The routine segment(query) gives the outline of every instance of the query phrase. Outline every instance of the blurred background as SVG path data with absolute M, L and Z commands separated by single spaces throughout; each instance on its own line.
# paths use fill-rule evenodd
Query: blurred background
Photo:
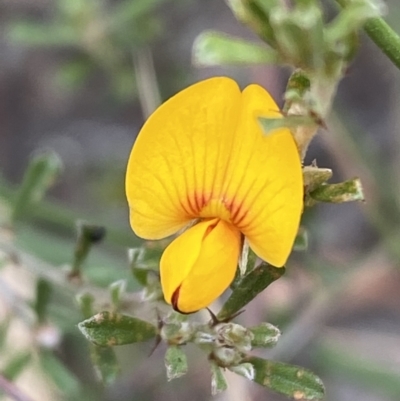
M 214 29 L 245 38 L 258 40 L 252 32 L 237 22 L 223 1 L 206 0 L 0 0 L 0 223 L 15 198 L 30 159 L 41 150 L 54 150 L 64 164 L 62 172 L 43 201 L 24 212 L 12 232 L 4 228 L 0 232 L 2 244 L 11 239 L 16 248 L 0 247 L 0 372 L 33 400 L 210 400 L 210 377 L 206 356 L 194 349 L 189 350 L 189 374 L 168 384 L 165 374 L 162 346 L 148 357 L 152 344 L 124 346 L 116 350 L 123 371 L 115 383 L 104 387 L 98 383 L 89 359 L 88 344 L 75 326 L 82 318 L 74 300 L 75 289 L 69 283 L 64 289 L 58 273 L 73 260 L 76 220 L 81 219 L 108 227 L 106 239 L 90 255 L 84 272 L 91 282 L 104 288 L 116 279 L 128 279 L 128 290 L 137 289 L 126 263 L 126 249 L 140 243 L 130 230 L 124 191 L 124 173 L 131 146 L 145 118 L 159 103 L 189 84 L 213 75 L 229 75 L 243 86 L 256 82 L 268 89 L 280 105 L 290 70 L 280 67 L 241 67 L 196 69 L 191 62 L 191 48 L 196 36 L 206 29 Z M 323 379 L 327 389 L 327 401 L 399 401 L 400 392 L 400 73 L 366 36 L 362 36 L 358 55 L 340 86 L 331 117 L 311 145 L 306 162 L 317 160 L 318 166 L 334 169 L 333 182 L 359 176 L 364 184 L 366 203 L 320 204 L 305 212 L 302 226 L 309 232 L 309 246 L 306 252 L 293 252 L 286 275 L 251 303 L 238 321 L 248 325 L 268 320 L 284 332 L 278 347 L 260 354 L 265 357 L 297 364 L 311 369 Z M 286 399 L 232 374 L 228 374 L 230 389 L 215 400 L 282 400 Z M 59 284 L 50 293 L 45 325 L 32 325 L 32 304 L 37 304 L 37 289 L 43 277 Z M 400 33 L 400 10 L 396 0 L 390 0 L 387 21 Z M 326 2 L 327 15 L 334 11 L 333 2 Z

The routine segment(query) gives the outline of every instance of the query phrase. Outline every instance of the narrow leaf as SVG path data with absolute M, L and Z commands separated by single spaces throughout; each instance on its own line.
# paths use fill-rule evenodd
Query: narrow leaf
M 312 165 L 303 167 L 303 177 L 304 185 L 306 188 L 306 192 L 310 192 L 314 190 L 327 181 L 331 178 L 333 174 L 331 169 L 324 168 L 320 168 L 314 165 Z
M 325 391 L 322 380 L 311 372 L 300 367 L 278 362 L 269 361 L 256 357 L 246 357 L 243 364 L 249 364 L 253 367 L 255 375 L 253 381 L 276 392 L 283 394 L 296 400 L 322 400 L 324 396 Z M 249 378 L 248 374 L 249 370 L 245 369 L 242 373 L 241 369 L 233 371 L 243 376 Z
M 253 333 L 253 338 L 251 342 L 252 347 L 273 347 L 277 343 L 279 338 L 281 334 L 280 330 L 276 327 L 269 323 L 262 323 L 259 325 L 248 329 Z
M 129 344 L 137 342 L 143 342 L 155 337 L 157 334 L 157 330 L 155 326 L 148 322 L 129 316 L 106 311 L 97 314 L 89 319 L 79 323 L 78 327 L 84 336 L 90 341 L 99 346 L 109 346 Z
M 214 31 L 206 31 L 199 35 L 195 41 L 193 47 L 193 63 L 198 66 L 234 65 L 253 64 L 269 64 L 278 62 L 278 55 L 274 50 L 263 45 L 253 43 L 218 32 Z
M 348 36 L 360 29 L 368 19 L 380 17 L 386 13 L 386 5 L 382 2 L 378 1 L 378 2 L 363 1 L 350 3 L 345 8 L 341 10 L 333 21 L 325 28 L 325 39 L 330 46 L 337 41 L 346 40 Z
M 79 294 L 75 297 L 83 317 L 86 319 L 90 318 L 93 314 L 93 305 L 95 300 L 92 294 L 88 293 L 89 292 L 86 292 Z
M 43 197 L 48 188 L 52 185 L 59 174 L 61 170 L 62 166 L 60 158 L 53 152 L 43 152 L 33 157 L 26 171 L 16 199 L 14 202 L 14 207 L 12 216 L 12 220 L 15 221 L 19 219 L 33 203 L 39 202 Z
M 165 356 L 165 364 L 167 371 L 167 377 L 169 381 L 180 377 L 186 374 L 188 369 L 187 363 L 187 359 L 185 354 L 180 347 L 176 346 L 170 346 L 167 350 Z
M 45 25 L 42 23 L 35 23 L 27 21 L 20 21 L 14 23 L 9 27 L 8 36 L 13 42 L 27 46 L 34 47 L 49 47 L 72 46 L 78 46 L 81 39 L 78 32 L 69 26 L 59 24 Z
M 126 289 L 126 280 L 118 280 L 109 285 L 109 289 L 111 297 L 111 301 L 114 309 L 117 311 L 121 303 L 121 301 Z
M 304 228 L 300 227 L 295 239 L 295 243 L 294 244 L 293 249 L 297 251 L 306 251 L 308 248 L 308 234 L 306 230 Z
M 30 352 L 25 352 L 15 356 L 11 361 L 9 361 L 2 371 L 2 375 L 6 378 L 11 381 L 14 381 L 22 372 L 29 363 L 31 359 L 31 355 L 32 356 Z
M 333 184 L 323 184 L 309 194 L 312 199 L 316 201 L 322 202 L 337 203 L 341 203 L 353 201 L 365 201 L 362 185 L 360 179 L 356 178 L 341 183 Z
M 52 289 L 50 283 L 44 279 L 40 278 L 37 282 L 36 287 L 36 298 L 35 302 L 34 307 L 37 317 L 39 323 L 44 323 L 46 320 L 47 307 L 49 303 L 51 295 Z
M 273 282 L 282 276 L 285 272 L 285 268 L 276 268 L 263 262 L 262 264 L 257 267 L 241 279 L 239 283 L 238 283 L 230 296 L 223 306 L 217 317 L 221 320 L 228 318 L 245 306 Z
M 252 381 L 254 380 L 255 374 L 254 366 L 250 363 L 243 363 L 238 365 L 230 367 L 229 370 Z
M 75 278 L 81 278 L 81 271 L 83 263 L 85 262 L 91 249 L 93 245 L 102 241 L 106 234 L 106 231 L 104 227 L 99 225 L 86 223 L 88 222 L 78 220 L 76 223 L 77 231 L 77 238 L 74 253 L 72 267 L 69 276 L 70 279 Z
M 212 395 L 216 395 L 226 390 L 227 388 L 227 383 L 220 367 L 214 363 L 211 363 L 211 372 L 212 376 L 211 381 L 211 389 Z
M 316 125 L 316 121 L 313 117 L 305 116 L 301 116 L 291 115 L 293 116 L 288 116 L 280 118 L 258 118 L 258 119 L 265 134 L 269 134 L 273 131 L 280 128 L 285 128 L 294 129 L 300 126 L 312 126 Z
M 96 372 L 100 380 L 105 384 L 110 384 L 114 383 L 120 371 L 120 369 L 114 350 L 110 347 L 101 347 L 93 345 L 92 344 L 90 352 L 91 358 Z

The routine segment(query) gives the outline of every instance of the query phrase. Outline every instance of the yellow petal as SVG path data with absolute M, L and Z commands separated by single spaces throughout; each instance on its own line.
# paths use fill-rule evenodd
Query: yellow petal
M 222 191 L 231 214 L 231 221 L 247 237 L 250 246 L 258 256 L 275 266 L 280 267 L 285 263 L 291 251 L 299 225 L 303 204 L 303 186 L 301 162 L 295 142 L 292 135 L 288 129 L 278 129 L 268 134 L 264 134 L 257 119 L 259 117 L 281 117 L 280 112 L 275 102 L 265 90 L 257 85 L 250 85 L 242 92 L 242 104 L 240 117 L 234 135 L 230 162 L 226 174 L 225 186 Z
M 138 136 L 130 156 L 126 176 L 126 190 L 130 211 L 131 226 L 138 236 L 148 239 L 159 239 L 174 233 L 185 226 L 192 219 L 197 217 L 214 183 L 221 183 L 229 158 L 230 149 L 226 149 L 227 139 L 233 133 L 236 126 L 239 113 L 241 93 L 236 83 L 229 78 L 217 77 L 197 83 L 180 92 L 162 105 L 150 116 Z
M 237 266 L 241 242 L 240 232 L 227 222 L 219 219 L 212 219 L 201 222 L 190 228 L 172 242 L 165 250 L 160 263 L 161 282 L 166 302 L 173 305 L 176 310 L 185 313 L 190 313 L 206 307 L 222 294 L 233 280 Z

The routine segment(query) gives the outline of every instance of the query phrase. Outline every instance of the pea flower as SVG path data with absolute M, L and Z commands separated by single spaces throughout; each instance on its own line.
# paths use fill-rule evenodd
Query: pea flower
M 191 313 L 207 306 L 224 292 L 235 276 L 244 235 L 252 249 L 260 258 L 277 267 L 284 265 L 291 251 L 298 228 L 303 206 L 303 187 L 301 163 L 296 144 L 290 131 L 282 127 L 265 135 L 258 121 L 258 117 L 280 118 L 281 114 L 275 102 L 263 88 L 257 85 L 250 85 L 241 92 L 235 81 L 226 77 L 215 77 L 195 84 L 183 90 L 168 100 L 153 113 L 141 129 L 130 155 L 126 177 L 126 192 L 130 210 L 130 222 L 133 230 L 140 237 L 152 240 L 162 239 L 183 230 L 165 250 L 160 261 L 161 284 L 166 302 L 182 313 Z

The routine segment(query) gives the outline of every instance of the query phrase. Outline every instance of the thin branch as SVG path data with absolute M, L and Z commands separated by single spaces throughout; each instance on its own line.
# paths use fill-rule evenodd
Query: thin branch
M 394 30 L 381 18 L 374 18 L 367 21 L 364 26 L 364 29 L 368 35 L 382 51 L 400 70 L 400 38 Z
M 138 90 L 139 100 L 140 101 L 144 118 L 148 118 L 152 112 L 161 104 L 161 96 L 159 92 L 153 58 L 151 51 L 149 47 L 144 47 L 144 48 L 135 53 L 133 59 Z
M 368 35 L 382 51 L 393 63 L 396 67 L 400 69 L 400 38 L 398 34 L 391 28 L 383 18 L 370 18 L 364 25 L 364 30 Z M 342 7 L 346 7 L 350 2 L 349 0 L 336 0 Z

